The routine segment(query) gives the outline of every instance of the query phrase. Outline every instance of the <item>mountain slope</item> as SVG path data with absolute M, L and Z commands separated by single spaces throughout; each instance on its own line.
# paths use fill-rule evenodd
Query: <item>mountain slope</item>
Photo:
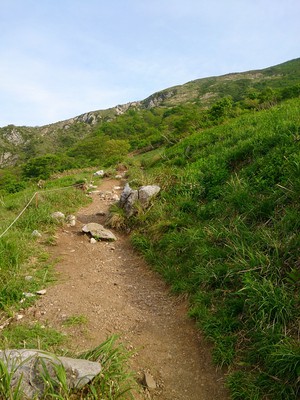
M 300 84 L 300 58 L 265 69 L 224 75 L 217 77 L 210 77 L 192 81 L 185 84 L 166 89 L 153 94 L 144 100 L 121 105 L 105 110 L 92 111 L 70 119 L 41 127 L 18 127 L 11 125 L 0 129 L 0 167 L 13 165 L 20 161 L 25 161 L 32 157 L 49 153 L 58 153 L 73 146 L 76 142 L 93 132 L 104 122 L 110 121 L 116 117 L 125 113 L 129 110 L 173 107 L 183 104 L 195 104 L 200 108 L 207 108 L 221 98 L 231 96 L 234 102 L 242 100 L 246 93 L 253 91 L 275 90 L 287 88 Z

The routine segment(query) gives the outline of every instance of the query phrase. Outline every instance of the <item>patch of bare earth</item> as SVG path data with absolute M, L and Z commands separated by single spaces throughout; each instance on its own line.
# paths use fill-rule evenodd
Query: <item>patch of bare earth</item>
M 151 270 L 137 253 L 133 250 L 128 237 L 118 232 L 114 232 L 118 239 L 115 243 L 105 242 L 90 243 L 88 236 L 81 234 L 81 227 L 88 222 L 104 223 L 104 218 L 98 212 L 107 212 L 111 201 L 101 199 L 98 193 L 91 194 L 93 202 L 78 213 L 76 227 L 63 227 L 57 234 L 57 244 L 51 251 L 54 258 L 58 258 L 57 268 L 60 278 L 54 286 L 48 288 L 46 293 L 27 314 L 27 318 L 33 319 L 67 333 L 70 338 L 71 349 L 80 352 L 97 346 L 109 336 L 115 333 L 120 334 L 120 339 L 129 349 L 133 349 L 135 353 L 131 361 L 131 366 L 141 378 L 146 371 L 154 378 L 156 389 L 143 391 L 141 395 L 137 394 L 136 399 L 147 398 L 165 400 L 204 400 L 227 399 L 228 395 L 224 387 L 224 376 L 212 365 L 209 347 L 195 327 L 193 322 L 187 316 L 187 305 L 184 299 L 171 295 L 167 286 L 156 273 Z M 81 325 L 64 326 L 66 319 L 77 315 L 86 316 L 87 322 Z M 103 180 L 100 191 L 110 191 L 120 182 L 113 180 Z

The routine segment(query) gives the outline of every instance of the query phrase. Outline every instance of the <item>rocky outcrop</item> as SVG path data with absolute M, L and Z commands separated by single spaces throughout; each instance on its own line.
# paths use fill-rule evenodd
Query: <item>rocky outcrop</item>
M 115 111 L 117 115 L 121 115 L 125 113 L 128 109 L 133 108 L 139 108 L 141 106 L 141 102 L 137 101 L 135 102 L 130 102 L 125 104 L 119 105 L 118 104 L 115 108 Z
M 12 373 L 11 387 L 14 391 L 19 385 L 22 392 L 22 399 L 37 399 L 42 398 L 46 388 L 46 382 L 49 378 L 59 384 L 58 373 L 58 369 L 62 367 L 66 374 L 67 385 L 70 389 L 75 388 L 80 388 L 87 384 L 97 375 L 101 372 L 101 367 L 100 363 L 81 359 L 75 359 L 67 357 L 57 357 L 56 355 L 39 350 L 31 349 L 30 350 L 24 349 L 17 350 L 13 349 L 0 351 L 0 361 L 6 368 L 11 375 Z
M 144 100 L 141 103 L 142 106 L 149 109 L 155 107 L 157 107 L 163 104 L 165 100 L 166 100 L 172 97 L 176 94 L 176 90 L 174 87 L 173 89 L 169 89 L 159 92 L 155 93 Z

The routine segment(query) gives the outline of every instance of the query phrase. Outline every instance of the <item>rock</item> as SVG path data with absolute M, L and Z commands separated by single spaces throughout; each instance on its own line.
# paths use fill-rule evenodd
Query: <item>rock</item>
M 117 194 L 113 194 L 111 198 L 111 200 L 116 201 L 114 202 L 118 202 L 120 199 L 120 198 Z
M 148 206 L 151 199 L 160 192 L 160 187 L 156 185 L 150 185 L 146 186 L 142 186 L 141 188 L 139 188 L 138 194 L 139 200 L 142 206 L 142 207 L 146 208 Z
M 144 375 L 143 381 L 143 385 L 150 390 L 152 390 L 156 389 L 157 386 L 155 381 L 153 377 L 147 372 L 145 372 Z
M 102 211 L 98 211 L 100 212 L 96 213 L 96 215 L 101 216 L 106 216 L 106 212 Z
M 90 241 L 91 244 L 93 244 L 97 243 L 97 240 L 93 238 L 91 238 Z
M 128 183 L 126 183 L 124 188 L 120 197 L 119 203 L 121 207 L 124 207 L 128 198 L 132 192 L 133 191 L 130 187 Z
M 67 383 L 69 388 L 80 388 L 90 382 L 94 377 L 100 373 L 101 369 L 100 363 L 81 359 L 75 359 L 67 357 L 58 357 L 53 354 L 38 350 L 31 350 L 23 349 L 17 350 L 13 349 L 0 351 L 0 359 L 6 366 L 9 372 L 12 373 L 12 379 L 10 383 L 12 389 L 17 388 L 20 381 L 20 388 L 23 393 L 25 399 L 42 398 L 46 390 L 46 379 L 43 379 L 43 374 L 45 377 L 45 368 L 51 378 L 59 383 L 55 368 L 61 365 L 65 370 Z
M 96 223 L 87 223 L 81 230 L 85 233 L 90 233 L 94 238 L 102 240 L 112 241 L 116 241 L 117 239 L 115 235 L 110 231 L 104 228 L 103 225 Z
M 122 179 L 123 175 L 119 174 L 117 174 L 116 176 L 115 174 L 115 179 Z
M 76 224 L 76 216 L 74 215 L 69 215 L 66 217 L 67 223 L 71 226 L 75 226 Z
M 33 276 L 29 275 L 27 275 L 27 277 L 26 275 L 24 279 L 27 281 L 31 281 L 33 278 Z
M 102 177 L 104 176 L 104 171 L 102 170 L 98 170 L 100 171 L 96 171 L 93 175 L 95 176 Z
M 40 295 L 45 295 L 47 293 L 46 289 L 43 289 L 35 292 L 37 293 L 35 294 Z
M 34 237 L 42 237 L 42 235 L 38 230 L 34 230 L 31 235 Z
M 34 297 L 37 295 L 29 292 L 23 292 L 23 296 L 26 298 Z
M 58 211 L 51 214 L 51 216 L 52 218 L 57 220 L 60 221 L 64 220 L 65 219 L 65 215 L 61 212 Z

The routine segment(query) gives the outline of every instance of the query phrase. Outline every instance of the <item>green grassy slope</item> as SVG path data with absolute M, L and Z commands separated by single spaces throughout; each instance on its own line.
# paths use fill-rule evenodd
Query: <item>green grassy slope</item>
M 153 163 L 143 164 L 152 166 L 142 173 L 148 175 L 147 180 L 162 184 L 163 190 L 149 211 L 136 217 L 135 224 L 140 228 L 131 237 L 135 245 L 172 286 L 174 291 L 189 293 L 191 301 L 191 314 L 197 321 L 199 326 L 214 343 L 214 359 L 219 365 L 228 365 L 231 372 L 227 381 L 234 399 L 295 399 L 299 393 L 300 351 L 299 343 L 300 225 L 300 208 L 299 204 L 300 184 L 300 100 L 296 99 L 282 104 L 269 110 L 248 114 L 219 126 L 195 133 L 166 150 L 162 157 Z
M 196 103 L 204 107 L 211 105 L 214 102 L 224 96 L 232 96 L 234 101 L 241 100 L 248 90 L 262 90 L 268 87 L 275 90 L 299 84 L 300 76 L 300 58 L 265 69 L 249 71 L 240 73 L 232 73 L 221 76 L 211 77 L 195 80 L 182 85 L 175 86 L 156 93 L 150 96 L 141 103 L 147 107 L 152 104 L 163 106 L 172 106 L 186 103 L 187 102 Z

